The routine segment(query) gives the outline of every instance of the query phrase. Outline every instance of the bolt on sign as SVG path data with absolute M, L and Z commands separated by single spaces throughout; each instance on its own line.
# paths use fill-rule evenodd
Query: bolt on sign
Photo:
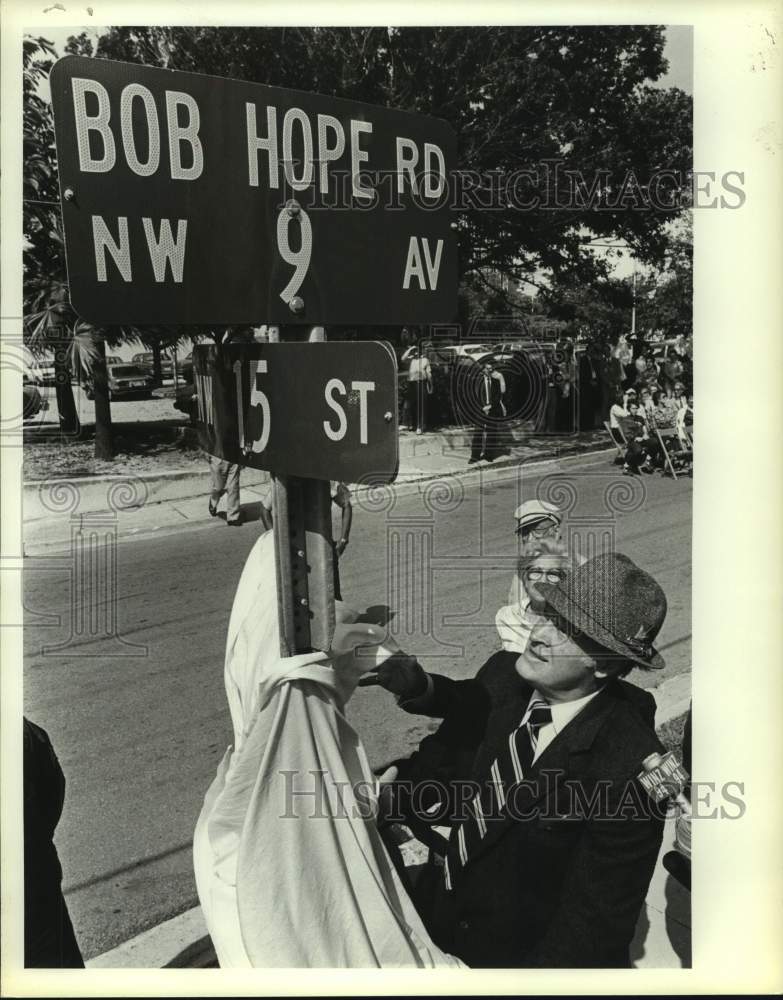
M 389 344 L 375 341 L 347 342 L 205 345 L 193 348 L 194 379 L 202 444 L 206 451 L 228 461 L 281 474 L 327 480 L 390 482 L 398 471 L 398 435 L 395 355 Z
M 50 76 L 71 301 L 76 313 L 94 325 L 299 323 L 338 324 L 430 323 L 452 320 L 456 306 L 457 234 L 451 227 L 450 182 L 456 163 L 456 138 L 448 123 L 438 119 L 341 99 L 253 83 L 70 55 L 55 62 Z

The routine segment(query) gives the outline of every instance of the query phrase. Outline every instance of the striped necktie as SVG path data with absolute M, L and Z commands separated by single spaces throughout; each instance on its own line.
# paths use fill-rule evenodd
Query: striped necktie
M 488 779 L 484 781 L 474 799 L 465 806 L 466 812 L 463 818 L 452 827 L 447 855 L 444 861 L 444 874 L 447 890 L 452 888 L 452 873 L 464 867 L 487 833 L 487 820 L 503 817 L 506 809 L 506 792 L 511 786 L 521 783 L 526 777 L 532 765 L 541 728 L 552 721 L 551 707 L 539 695 L 534 695 L 529 705 L 525 721 L 510 733 L 505 744 L 491 765 Z

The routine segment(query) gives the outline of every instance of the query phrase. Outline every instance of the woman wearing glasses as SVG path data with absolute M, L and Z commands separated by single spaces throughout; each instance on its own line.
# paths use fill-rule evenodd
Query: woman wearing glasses
M 521 556 L 509 596 L 509 603 L 497 612 L 496 623 L 503 650 L 523 653 L 533 627 L 542 620 L 541 613 L 545 607 L 545 599 L 540 588 L 542 584 L 558 584 L 569 571 L 569 560 L 564 547 L 555 537 L 543 535 L 536 539 L 537 547 L 528 554 Z

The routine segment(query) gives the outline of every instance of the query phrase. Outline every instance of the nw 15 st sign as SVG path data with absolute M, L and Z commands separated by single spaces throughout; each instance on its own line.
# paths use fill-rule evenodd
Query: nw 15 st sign
M 422 323 L 452 320 L 456 302 L 457 264 L 448 179 L 455 166 L 456 142 L 452 129 L 441 120 L 330 97 L 245 82 L 83 57 L 64 57 L 52 67 L 51 82 L 71 303 L 83 318 L 95 324 Z
M 216 346 L 197 346 L 193 352 L 195 390 L 198 398 L 198 419 L 204 447 L 209 453 L 238 464 L 303 477 L 380 483 L 393 480 L 398 463 L 398 432 L 395 353 L 387 343 L 370 342 L 289 343 Z

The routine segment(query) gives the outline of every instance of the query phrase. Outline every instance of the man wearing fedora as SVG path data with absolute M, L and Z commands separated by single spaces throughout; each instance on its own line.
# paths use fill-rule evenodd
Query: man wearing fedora
M 473 680 L 459 681 L 425 673 L 415 659 L 398 653 L 359 683 L 381 685 L 396 695 L 404 710 L 444 720 L 411 757 L 394 763 L 381 797 L 381 809 L 389 821 L 409 817 L 451 830 L 439 865 L 433 863 L 414 897 L 436 944 L 474 967 L 628 967 L 630 946 L 660 848 L 664 818 L 636 780 L 646 757 L 662 749 L 654 731 L 655 702 L 650 694 L 620 678 L 632 668 L 655 669 L 664 665 L 652 645 L 666 614 L 666 597 L 656 581 L 624 555 L 612 553 L 590 559 L 559 582 L 539 585 L 547 601 L 543 620 L 534 627 L 523 654 L 501 650 L 492 655 Z

